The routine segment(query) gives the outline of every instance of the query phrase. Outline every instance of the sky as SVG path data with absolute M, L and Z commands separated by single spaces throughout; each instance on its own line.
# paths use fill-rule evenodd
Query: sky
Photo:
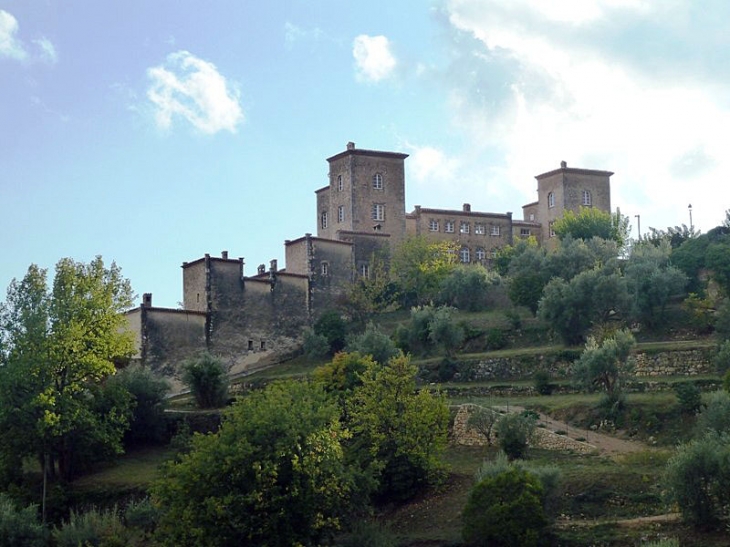
M 274 258 L 284 264 L 284 241 L 316 232 L 315 190 L 328 184 L 326 158 L 343 151 L 349 140 L 362 148 L 406 153 L 406 207 L 460 208 L 466 202 L 479 211 L 521 214 L 521 206 L 536 199 L 536 176 L 561 165 L 612 171 L 612 206 L 631 219 L 634 238 L 639 231 L 691 223 L 704 232 L 723 222 L 730 199 L 730 2 L 719 0 L 375 0 L 192 1 L 0 0 L 0 292 L 33 263 L 49 270 L 64 256 L 86 263 L 98 255 L 119 265 L 138 296 L 151 291 L 154 306 L 177 307 L 182 299 L 182 262 L 227 250 L 230 257 L 244 257 L 247 276 Z

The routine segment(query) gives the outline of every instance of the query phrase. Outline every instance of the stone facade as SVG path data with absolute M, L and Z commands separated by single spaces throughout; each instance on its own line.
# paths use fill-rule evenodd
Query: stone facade
M 569 168 L 563 163 L 561 168 L 538 176 L 538 201 L 523 207 L 524 220 L 513 220 L 511 212 L 495 213 L 472 211 L 468 203 L 458 210 L 417 207 L 407 215 L 405 208 L 405 160 L 408 154 L 359 149 L 350 141 L 345 150 L 327 159 L 329 166 L 328 185 L 316 190 L 317 236 L 308 235 L 285 242 L 285 268 L 279 268 L 276 259 L 268 267 L 258 266 L 255 275 L 245 276 L 243 258 L 229 258 L 226 250 L 218 258 L 208 255 L 183 265 L 183 310 L 152 308 L 149 293 L 140 307 L 127 313 L 129 329 L 134 333 L 138 346 L 137 359 L 175 378 L 179 362 L 198 351 L 207 350 L 222 358 L 233 374 L 277 362 L 300 349 L 302 331 L 324 311 L 334 308 L 357 276 L 369 276 L 373 258 L 378 256 L 387 267 L 390 250 L 408 235 L 420 234 L 434 241 L 453 241 L 458 247 L 461 262 L 488 264 L 498 249 L 520 237 L 536 236 L 541 242 L 550 238 L 549 224 L 566 210 L 575 210 L 582 204 L 610 211 L 610 172 Z

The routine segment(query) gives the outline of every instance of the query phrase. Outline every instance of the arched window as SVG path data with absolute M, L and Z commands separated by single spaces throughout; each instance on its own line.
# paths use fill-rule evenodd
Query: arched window
M 548 206 L 549 208 L 553 208 L 555 205 L 555 199 L 554 194 L 555 193 L 551 192 L 549 193 L 548 194 Z
M 343 179 L 342 175 L 338 175 L 337 178 L 337 187 L 338 191 L 342 191 L 343 189 Z
M 373 177 L 373 188 L 378 190 L 382 190 L 383 188 L 383 179 L 382 174 L 378 173 L 376 173 Z
M 486 253 L 483 247 L 477 247 L 476 250 L 476 260 L 481 261 L 485 260 L 486 256 Z
M 462 247 L 459 252 L 459 257 L 461 262 L 464 263 L 469 263 L 470 261 L 470 251 L 468 247 Z
M 592 204 L 592 199 L 591 192 L 587 190 L 583 190 L 582 195 L 582 205 L 590 207 Z

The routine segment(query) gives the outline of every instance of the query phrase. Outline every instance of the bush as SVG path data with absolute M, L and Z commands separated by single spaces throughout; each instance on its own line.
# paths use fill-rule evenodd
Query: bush
M 38 520 L 38 507 L 30 506 L 20 510 L 13 501 L 4 493 L 0 493 L 0 547 L 44 547 L 47 543 L 47 530 Z
M 730 433 L 730 394 L 724 391 L 717 391 L 708 395 L 706 404 L 699 413 L 695 427 L 695 434 L 698 438 L 704 436 L 707 432 L 724 433 Z
M 548 523 L 544 513 L 542 502 L 543 489 L 536 477 L 519 468 L 512 468 L 493 476 L 487 477 L 475 485 L 471 492 L 462 516 L 463 520 L 463 538 L 468 545 L 490 547 L 537 546 Z
M 384 333 L 373 323 L 369 322 L 366 327 L 365 331 L 361 334 L 351 338 L 346 347 L 346 351 L 350 353 L 356 352 L 362 355 L 370 355 L 377 362 L 381 364 L 385 364 L 392 358 L 398 355 L 399 351 L 392 339 L 388 335 Z
M 488 330 L 486 337 L 486 348 L 490 350 L 497 350 L 505 348 L 507 344 L 507 339 L 504 333 L 501 329 L 493 328 Z
M 439 363 L 437 375 L 439 382 L 446 382 L 451 381 L 458 370 L 457 363 L 452 360 L 453 359 L 445 358 Z
M 533 377 L 534 385 L 535 390 L 541 395 L 550 395 L 552 392 L 554 387 L 551 383 L 550 374 L 546 371 L 541 370 L 536 372 Z
M 715 332 L 722 341 L 730 339 L 730 298 L 725 298 L 718 308 L 715 317 Z
M 533 435 L 536 425 L 536 420 L 531 416 L 524 416 L 520 414 L 512 413 L 504 416 L 496 423 L 496 430 L 499 446 L 503 450 L 510 460 L 522 458 Z
M 488 306 L 490 287 L 498 283 L 500 278 L 498 274 L 490 272 L 480 265 L 459 265 L 442 282 L 438 297 L 439 303 L 448 306 L 452 306 L 458 309 L 473 312 L 486 310 Z
M 714 357 L 714 363 L 717 371 L 720 375 L 725 374 L 730 368 L 730 340 L 726 340 L 718 346 L 718 350 Z
M 341 351 L 345 347 L 347 329 L 345 321 L 341 317 L 340 313 L 334 310 L 330 310 L 323 313 L 314 324 L 314 333 L 325 337 L 329 346 L 329 350 L 331 354 Z
M 476 406 L 470 415 L 467 423 L 469 427 L 474 429 L 486 439 L 488 446 L 491 446 L 493 434 L 494 434 L 495 426 L 500 419 L 500 414 L 495 410 L 488 407 Z
M 169 390 L 169 382 L 155 376 L 149 369 L 134 365 L 121 370 L 112 380 L 118 382 L 132 394 L 135 402 L 130 422 L 129 429 L 125 434 L 125 444 L 131 445 L 149 442 L 163 442 L 167 434 L 167 424 L 164 413 L 165 403 L 165 398 Z
M 154 505 L 149 497 L 143 499 L 129 504 L 125 510 L 124 515 L 124 522 L 127 527 L 140 530 L 146 534 L 152 533 L 156 527 L 159 514 L 159 510 Z
M 376 522 L 360 522 L 354 526 L 353 530 L 340 542 L 338 543 L 339 547 L 398 547 L 397 537 L 387 528 Z
M 57 547 L 75 547 L 87 545 L 109 547 L 123 547 L 127 545 L 129 537 L 116 508 L 106 511 L 101 511 L 93 508 L 83 513 L 77 513 L 72 511 L 69 520 L 60 527 L 53 530 L 53 538 Z
M 226 371 L 221 361 L 208 353 L 204 353 L 198 357 L 187 360 L 183 363 L 183 373 L 182 380 L 192 392 L 197 404 L 201 408 L 218 408 L 226 405 L 228 392 L 228 380 Z
M 304 330 L 303 339 L 303 349 L 304 353 L 309 359 L 316 360 L 322 359 L 329 353 L 330 345 L 327 339 L 324 335 L 315 333 L 313 329 L 308 328 Z
M 678 382 L 673 386 L 681 411 L 686 414 L 694 414 L 700 409 L 701 403 L 701 392 L 695 383 L 691 382 Z

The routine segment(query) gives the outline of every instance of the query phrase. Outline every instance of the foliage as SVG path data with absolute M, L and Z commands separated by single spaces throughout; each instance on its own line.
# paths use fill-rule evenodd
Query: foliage
M 549 372 L 542 370 L 540 370 L 535 372 L 533 379 L 535 390 L 541 395 L 550 395 L 552 392 L 554 387 L 551 383 L 551 378 Z
M 154 375 L 148 368 L 133 365 L 123 369 L 109 380 L 113 383 L 118 383 L 124 389 L 132 395 L 134 405 L 129 427 L 124 438 L 125 444 L 132 445 L 151 442 L 155 443 L 165 440 L 167 433 L 167 422 L 164 415 L 164 411 L 166 404 L 166 396 L 170 387 L 167 381 Z
M 349 340 L 345 348 L 348 353 L 356 352 L 362 355 L 371 355 L 375 361 L 383 364 L 387 363 L 390 359 L 398 355 L 399 351 L 392 339 L 386 334 L 381 331 L 373 322 L 369 322 L 366 327 L 363 333 L 353 337 Z
M 325 337 L 329 346 L 329 353 L 334 354 L 340 351 L 344 348 L 346 342 L 347 328 L 346 324 L 340 313 L 335 310 L 327 310 L 317 320 L 314 325 L 314 333 Z
M 554 250 L 547 254 L 545 266 L 549 273 L 550 277 L 560 277 L 568 281 L 582 272 L 596 268 L 610 268 L 615 271 L 618 266 L 617 260 L 619 249 L 616 242 L 595 237 L 587 240 L 575 239 L 567 235 Z
M 554 222 L 553 229 L 558 238 L 563 239 L 569 236 L 575 239 L 589 240 L 595 237 L 606 240 L 614 240 L 621 249 L 628 242 L 629 226 L 629 219 L 619 213 L 614 214 L 590 207 L 581 207 L 578 213 L 570 210 L 566 211 L 562 217 Z
M 730 394 L 725 391 L 716 391 L 708 395 L 706 403 L 699 413 L 695 427 L 695 436 L 700 437 L 710 432 L 720 434 L 725 433 L 730 434 Z
M 355 353 L 340 352 L 336 354 L 330 363 L 317 368 L 313 373 L 313 379 L 317 382 L 322 384 L 326 391 L 340 393 L 351 393 L 354 389 L 362 384 L 360 376 L 369 368 L 375 364 L 372 356 Z
M 519 248 L 519 252 L 514 255 L 510 260 L 508 280 L 508 296 L 513 304 L 527 307 L 534 315 L 537 311 L 539 301 L 543 293 L 543 289 L 550 279 L 550 273 L 546 267 L 547 261 L 547 253 L 545 248 L 528 245 Z
M 718 347 L 717 352 L 714 357 L 714 364 L 718 373 L 723 374 L 729 370 L 730 370 L 730 338 L 721 343 Z
M 310 359 L 317 360 L 325 357 L 330 352 L 330 345 L 325 335 L 315 333 L 314 329 L 306 328 L 303 334 L 303 350 L 305 355 Z
M 223 407 L 227 403 L 229 381 L 226 370 L 221 360 L 205 352 L 196 357 L 190 358 L 183 363 L 182 381 L 190 390 L 194 397 L 197 405 L 202 409 Z
M 529 248 L 535 249 L 539 247 L 538 240 L 533 236 L 524 239 L 520 239 L 513 245 L 505 245 L 497 250 L 496 256 L 493 260 L 493 265 L 496 272 L 501 276 L 507 276 L 510 272 L 512 260 L 523 253 Z
M 606 321 L 626 306 L 627 294 L 625 282 L 618 272 L 611 267 L 584 271 L 568 281 L 558 278 L 553 278 L 544 289 L 544 295 L 539 305 L 539 317 L 550 323 L 552 329 L 568 344 L 577 344 L 583 342 L 588 331 L 591 327 Z
M 708 246 L 705 260 L 707 268 L 710 270 L 712 277 L 721 288 L 725 296 L 730 296 L 730 236 L 726 235 L 713 242 Z M 730 231 L 730 228 L 725 229 Z
M 640 322 L 649 327 L 654 327 L 663 322 L 665 318 L 667 304 L 672 296 L 680 295 L 687 283 L 687 278 L 680 270 L 669 264 L 671 249 L 667 243 L 654 246 L 646 244 L 634 246 L 625 268 L 625 276 L 633 304 L 631 315 L 634 321 Z
M 501 418 L 497 423 L 496 430 L 499 446 L 505 453 L 510 460 L 519 459 L 523 457 L 535 431 L 536 423 L 534 416 L 515 413 L 509 413 Z
M 53 539 L 57 547 L 73 547 L 91 545 L 97 545 L 107 547 L 122 547 L 128 544 L 129 533 L 125 528 L 116 507 L 106 511 L 91 508 L 82 513 L 72 511 L 69 520 L 53 530 Z
M 157 526 L 159 515 L 159 510 L 148 496 L 140 500 L 132 502 L 124 509 L 123 520 L 126 527 L 139 530 L 148 535 L 152 533 Z
M 724 298 L 718 307 L 715 317 L 715 321 L 714 325 L 716 333 L 721 340 L 726 340 L 730 339 L 730 298 Z
M 434 347 L 440 347 L 448 357 L 452 355 L 453 351 L 462 343 L 465 335 L 462 327 L 452 320 L 452 309 L 447 307 L 420 306 L 411 309 L 411 318 L 409 327 L 404 326 L 395 332 L 396 342 L 399 348 L 405 352 L 420 353 L 426 353 Z
M 452 309 L 447 307 L 440 307 L 435 310 L 434 314 L 428 325 L 429 335 L 429 341 L 434 345 L 441 348 L 447 356 L 451 356 L 463 341 L 464 337 L 464 333 L 463 328 L 455 323 L 452 318 Z
M 354 435 L 361 465 L 375 473 L 379 481 L 378 497 L 382 499 L 402 500 L 413 496 L 419 489 L 435 479 L 441 467 L 440 458 L 446 446 L 449 413 L 444 397 L 438 394 L 434 395 L 425 389 L 417 390 L 415 380 L 417 370 L 408 357 L 402 355 L 392 359 L 385 367 L 374 363 L 361 375 L 362 384 L 353 395 L 349 423 Z
M 673 538 L 666 538 L 668 539 L 663 539 L 644 544 L 643 547 L 680 547 L 679 539 Z
M 489 271 L 478 263 L 470 265 L 459 265 L 442 281 L 437 298 L 437 302 L 443 305 L 450 306 L 462 310 L 475 312 L 487 310 L 488 305 L 490 288 L 499 283 L 500 279 L 498 275 Z
M 361 277 L 351 284 L 348 294 L 348 304 L 347 308 L 356 321 L 363 323 L 375 314 L 389 311 L 395 308 L 397 287 L 390 279 L 387 269 L 385 260 L 379 254 L 373 253 L 370 258 L 369 265 L 369 276 Z
M 526 547 L 539 545 L 539 541 L 548 523 L 544 513 L 541 497 L 542 489 L 538 479 L 529 473 L 519 468 L 512 468 L 502 473 L 485 478 L 473 487 L 463 513 L 463 537 L 467 545 L 497 547 L 522 546 Z
M 683 306 L 688 314 L 690 323 L 694 330 L 699 334 L 706 334 L 712 331 L 716 321 L 714 315 L 714 302 L 708 297 L 702 297 L 694 293 L 690 293 L 684 301 Z
M 45 547 L 47 543 L 47 530 L 39 521 L 37 507 L 32 505 L 21 509 L 4 493 L 0 493 L 0 547 Z
M 681 411 L 686 414 L 694 414 L 701 408 L 701 393 L 695 382 L 677 382 L 673 386 Z
M 501 416 L 497 411 L 489 407 L 486 407 L 475 405 L 470 414 L 467 425 L 475 430 L 486 439 L 488 447 L 492 445 L 492 439 L 495 427 Z
M 634 337 L 628 330 L 619 330 L 612 336 L 600 342 L 594 338 L 589 339 L 580 358 L 575 364 L 574 370 L 577 382 L 589 389 L 600 388 L 611 400 L 616 399 L 621 388 L 621 380 L 627 371 L 627 364 L 631 349 L 635 343 Z
M 649 228 L 649 232 L 645 235 L 643 240 L 655 246 L 658 246 L 667 241 L 673 250 L 681 246 L 681 244 L 690 239 L 696 238 L 700 235 L 693 225 L 690 229 L 684 224 L 673 227 L 669 227 L 665 230 L 656 229 L 652 227 Z
M 727 436 L 710 434 L 679 447 L 676 453 L 667 463 L 664 480 L 670 501 L 677 503 L 685 521 L 697 528 L 707 528 L 717 524 L 721 517 L 726 517 L 730 501 L 730 441 Z
M 75 455 L 81 442 L 93 454 L 92 444 L 112 453 L 120 452 L 122 435 L 128 424 L 131 397 L 102 388 L 105 380 L 115 372 L 115 362 L 125 361 L 133 352 L 133 341 L 130 333 L 124 329 L 125 319 L 122 313 L 131 306 L 132 294 L 130 285 L 116 265 L 106 268 L 100 256 L 88 264 L 63 259 L 57 263 L 52 288 L 47 287 L 46 272 L 32 264 L 22 281 L 13 280 L 8 289 L 6 301 L 0 310 L 0 337 L 3 341 L 3 365 L 0 369 L 0 450 L 17 457 L 47 455 L 51 474 L 57 470 L 64 479 L 72 478 Z
M 387 528 L 376 522 L 367 522 L 358 522 L 350 533 L 346 535 L 345 540 L 338 542 L 338 547 L 397 547 L 398 543 L 397 536 Z
M 195 437 L 192 450 L 177 462 L 166 466 L 163 478 L 153 486 L 153 497 L 161 512 L 157 533 L 165 545 L 199 545 L 220 546 L 237 544 L 280 546 L 319 544 L 326 541 L 340 525 L 357 498 L 353 470 L 346 465 L 343 444 L 350 434 L 340 426 L 337 408 L 320 386 L 290 381 L 275 383 L 238 401 L 229 411 L 218 433 Z
M 507 346 L 508 342 L 507 338 L 502 330 L 498 328 L 492 328 L 487 331 L 486 336 L 485 345 L 487 349 L 492 350 L 497 350 L 505 348 Z
M 391 273 L 397 285 L 402 297 L 404 306 L 427 304 L 435 298 L 442 283 L 454 269 L 457 263 L 457 247 L 449 241 L 431 242 L 423 236 L 412 236 L 403 240 L 395 250 L 391 263 Z

